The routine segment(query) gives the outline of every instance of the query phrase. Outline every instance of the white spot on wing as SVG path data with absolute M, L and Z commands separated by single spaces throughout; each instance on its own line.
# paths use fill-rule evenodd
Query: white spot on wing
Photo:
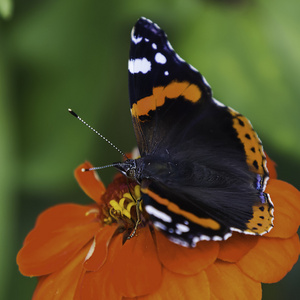
M 176 224 L 177 229 L 182 232 L 187 232 L 191 229 L 189 227 L 183 224 L 177 223 L 179 224 Z
M 165 76 L 168 76 L 169 74 L 168 70 L 167 72 L 166 70 L 164 73 Z
M 152 48 L 156 50 L 157 49 L 157 45 L 154 43 L 152 43 Z
M 166 58 L 162 53 L 158 52 L 159 53 L 156 53 L 155 57 L 155 61 L 160 64 L 165 64 L 167 60 Z
M 196 245 L 200 240 L 201 239 L 197 236 L 195 236 L 194 238 L 193 236 L 192 245 L 194 248 Z
M 182 240 L 178 238 L 174 237 L 169 237 L 169 240 L 174 243 L 180 245 L 184 247 L 189 247 L 189 243 Z
M 128 61 L 128 69 L 130 73 L 135 74 L 140 72 L 144 74 L 145 74 L 151 70 L 151 62 L 146 59 L 147 58 L 141 58 L 143 59 L 137 58 L 139 59 L 132 59 Z
M 227 240 L 233 234 L 230 232 L 226 234 L 225 233 L 224 237 L 216 236 L 210 237 L 206 235 L 202 235 L 193 237 L 191 246 L 194 247 L 195 247 L 198 242 L 201 241 L 211 241 L 209 240 L 218 241 Z
M 185 60 L 180 57 L 176 52 L 175 54 L 178 60 L 184 63 L 185 63 Z
M 167 41 L 167 45 L 170 50 L 174 51 L 173 47 L 172 46 L 169 41 Z
M 135 29 L 134 27 L 131 32 L 131 39 L 134 44 L 137 44 L 141 42 L 142 41 L 143 37 L 135 37 L 134 33 Z
M 164 231 L 168 230 L 167 229 L 167 227 L 162 223 L 158 221 L 156 221 L 153 223 L 155 227 Z
M 205 235 L 201 235 L 200 238 L 201 241 L 210 241 L 211 239 L 209 236 Z
M 210 86 L 205 77 L 202 75 L 203 82 L 209 87 L 210 87 Z
M 195 68 L 195 67 L 190 64 L 189 63 L 189 67 L 194 71 L 198 73 L 200 72 Z
M 154 23 L 149 19 L 147 18 L 142 16 L 141 19 L 145 20 L 146 21 L 151 24 L 152 23 Z
M 216 104 L 221 107 L 225 107 L 225 105 L 214 98 L 211 99 L 216 103 L 214 104 Z
M 160 27 L 155 23 L 152 24 L 156 27 L 156 29 L 160 30 Z
M 175 232 L 177 235 L 181 235 L 182 233 L 180 230 L 176 229 Z
M 148 214 L 152 215 L 159 219 L 160 219 L 165 222 L 170 223 L 172 222 L 172 218 L 168 215 L 165 213 L 158 210 L 152 206 L 151 205 L 147 205 L 146 207 L 145 205 L 145 210 L 146 210 Z
M 226 240 L 233 235 L 232 234 L 230 231 L 229 233 L 225 234 L 223 238 L 225 240 Z

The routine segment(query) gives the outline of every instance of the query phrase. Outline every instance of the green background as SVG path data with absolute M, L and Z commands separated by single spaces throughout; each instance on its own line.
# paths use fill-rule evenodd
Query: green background
M 144 16 L 156 22 L 166 31 L 173 46 L 179 54 L 203 74 L 212 87 L 216 98 L 248 117 L 264 143 L 266 152 L 277 162 L 279 177 L 299 187 L 300 154 L 300 123 L 299 119 L 300 71 L 300 2 L 296 0 L 267 0 L 203 1 L 199 0 L 171 1 L 156 0 L 148 1 L 45 0 L 20 1 L 0 0 L 0 116 L 0 299 L 30 299 L 37 280 L 23 277 L 19 273 L 14 259 L 26 235 L 33 226 L 39 213 L 54 204 L 66 202 L 89 203 L 88 199 L 79 188 L 73 177 L 74 167 L 88 159 L 97 166 L 120 160 L 120 154 L 66 112 L 69 106 L 126 153 L 136 145 L 129 110 L 127 80 L 127 64 L 131 28 L 140 16 Z M 300 263 L 280 283 L 264 286 L 264 299 L 291 299 L 300 294 Z M 106 184 L 113 177 L 114 170 L 103 170 L 100 174 Z

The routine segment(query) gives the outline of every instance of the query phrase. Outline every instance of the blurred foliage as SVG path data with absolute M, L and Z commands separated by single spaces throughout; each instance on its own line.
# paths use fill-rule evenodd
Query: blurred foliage
M 213 89 L 215 97 L 248 117 L 263 141 L 267 152 L 278 164 L 279 177 L 299 187 L 300 147 L 299 97 L 300 93 L 300 53 L 299 20 L 300 2 L 296 0 L 281 1 L 277 0 L 207 1 L 196 0 L 110 1 L 83 0 L 75 1 L 14 1 L 14 13 L 12 17 L 12 1 L 0 0 L 0 12 L 3 17 L 0 21 L 0 131 L 1 138 L 0 157 L 1 166 L 0 185 L 0 299 L 31 299 L 36 281 L 19 275 L 15 262 L 15 256 L 29 230 L 33 227 L 37 215 L 43 210 L 57 203 L 67 202 L 88 203 L 88 199 L 77 186 L 72 174 L 74 168 L 86 159 L 98 166 L 120 160 L 119 154 L 67 113 L 67 108 L 71 107 L 92 125 L 124 151 L 130 151 L 135 143 L 129 110 L 127 82 L 127 64 L 131 28 L 139 17 L 143 15 L 158 23 L 167 33 L 172 44 L 180 55 L 203 73 Z M 300 292 L 299 279 L 300 271 L 299 264 L 280 283 L 264 287 L 264 299 L 291 299 Z M 107 184 L 113 175 L 114 170 L 103 170 L 100 175 Z
M 13 8 L 13 4 L 12 0 L 0 0 L 0 16 L 1 16 L 5 19 L 9 19 L 11 17 Z

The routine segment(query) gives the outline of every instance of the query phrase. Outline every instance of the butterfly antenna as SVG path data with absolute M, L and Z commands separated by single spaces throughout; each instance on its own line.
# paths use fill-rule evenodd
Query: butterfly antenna
M 114 164 L 111 164 L 99 167 L 86 168 L 82 168 L 81 171 L 84 172 L 96 170 L 103 169 L 111 167 L 114 167 L 118 165 L 118 163 Z
M 69 108 L 68 110 L 70 114 L 77 118 L 80 121 L 104 140 L 116 150 L 126 159 L 128 159 L 128 158 L 124 152 L 123 152 L 118 148 L 110 141 L 95 129 L 92 127 L 79 116 L 71 109 Z M 111 165 L 102 167 L 87 169 L 86 172 L 87 170 L 98 169 L 113 166 L 115 165 Z

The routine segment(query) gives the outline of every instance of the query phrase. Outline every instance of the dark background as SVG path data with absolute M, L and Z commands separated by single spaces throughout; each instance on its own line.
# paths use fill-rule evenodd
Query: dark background
M 15 257 L 26 235 L 33 226 L 39 213 L 52 205 L 65 202 L 86 203 L 90 201 L 79 188 L 73 177 L 73 169 L 87 159 L 97 166 L 119 161 L 121 155 L 67 113 L 69 106 L 125 152 L 131 151 L 135 143 L 129 108 L 127 81 L 127 64 L 131 28 L 140 16 L 144 16 L 156 22 L 166 31 L 173 46 L 180 56 L 200 70 L 212 87 L 216 98 L 248 117 L 264 143 L 266 152 L 277 162 L 279 177 L 299 187 L 300 154 L 299 122 L 300 102 L 300 55 L 299 18 L 300 4 L 298 0 L 237 0 L 226 1 L 208 0 L 130 1 L 68 0 L 20 1 L 0 0 L 0 99 L 0 299 L 30 299 L 36 283 L 36 279 L 25 278 L 19 274 L 15 261 Z M 300 293 L 300 268 L 299 264 L 280 283 L 264 286 L 264 300 L 291 299 Z M 106 184 L 114 175 L 114 170 L 104 170 L 99 174 Z

